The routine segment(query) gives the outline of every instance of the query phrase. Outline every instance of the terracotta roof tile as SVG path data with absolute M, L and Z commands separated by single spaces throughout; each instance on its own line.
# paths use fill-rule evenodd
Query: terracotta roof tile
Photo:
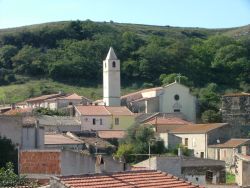
M 98 131 L 97 133 L 99 137 L 104 139 L 115 138 L 124 138 L 126 134 L 126 132 L 122 130 L 105 130 L 101 131 Z
M 106 106 L 106 109 L 113 115 L 121 115 L 130 116 L 134 114 L 128 109 L 128 108 L 124 106 L 116 107 Z
M 76 106 L 76 110 L 82 114 L 83 115 L 119 115 L 117 116 L 122 115 L 128 116 L 129 114 L 130 116 L 134 114 L 126 107 L 124 106 L 117 107 L 105 106 L 95 106 L 89 105 L 91 106 Z
M 94 188 L 111 188 L 109 187 L 116 188 L 131 188 L 146 187 L 151 188 L 149 187 L 166 188 L 193 188 L 201 186 L 194 185 L 186 181 L 173 176 L 169 174 L 158 171 L 152 170 L 146 170 L 142 171 L 133 171 L 121 172 L 102 174 L 92 174 L 76 176 L 66 176 L 58 177 L 61 183 L 69 187 L 73 188 L 77 187 Z
M 112 114 L 104 107 L 106 106 L 77 106 L 75 107 L 78 112 L 82 115 L 91 116 L 96 115 L 107 116 Z
M 55 94 L 44 95 L 37 97 L 31 98 L 26 100 L 26 102 L 43 101 L 44 100 L 53 98 L 58 97 L 63 95 L 64 94 L 57 93 Z
M 209 146 L 209 147 L 222 148 L 235 148 L 241 145 L 246 143 L 250 144 L 250 139 L 233 138 L 225 142 L 220 144 L 210 145 Z
M 190 134 L 201 133 L 206 133 L 212 130 L 222 127 L 229 124 L 226 123 L 212 123 L 208 124 L 195 124 L 187 126 L 183 126 L 179 128 L 175 129 L 169 132 L 174 133 L 182 133 L 186 134 L 185 133 L 189 134 L 190 132 Z
M 14 108 L 16 109 L 11 109 L 4 113 L 4 115 L 15 115 L 24 114 L 31 113 L 32 112 L 32 108 Z
M 136 92 L 130 93 L 126 95 L 121 96 L 121 99 L 131 97 L 138 99 L 142 97 L 142 95 L 140 94 L 147 92 L 154 91 L 158 91 L 163 89 L 163 87 L 156 87 L 154 88 L 144 89 Z

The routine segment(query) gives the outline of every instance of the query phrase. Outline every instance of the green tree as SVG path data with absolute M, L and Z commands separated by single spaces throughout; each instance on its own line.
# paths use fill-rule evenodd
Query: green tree
M 141 127 L 138 125 L 134 125 L 136 126 L 131 127 L 128 131 L 127 137 L 122 141 L 121 142 L 115 155 L 117 157 L 124 157 L 125 159 L 128 163 L 137 162 L 147 158 L 148 157 L 147 155 L 149 151 L 149 145 L 150 143 L 151 153 L 156 154 L 160 154 L 165 152 L 165 148 L 162 140 L 155 140 L 154 131 L 149 127 Z M 141 154 L 145 154 L 146 155 L 141 155 Z M 140 154 L 138 155 L 135 154 Z
M 159 79 L 163 85 L 166 85 L 180 80 L 180 83 L 184 85 L 189 86 L 189 87 L 193 85 L 194 84 L 190 81 L 189 81 L 188 77 L 181 75 L 176 74 L 178 73 L 174 73 L 170 74 L 161 74 Z
M 207 110 L 203 112 L 201 118 L 204 124 L 205 123 L 218 123 L 222 121 L 222 118 L 220 113 L 214 110 Z
M 5 167 L 0 168 L 0 186 L 3 187 L 14 187 L 18 186 L 27 185 L 28 183 L 27 179 L 23 176 L 18 176 L 20 175 L 15 174 L 14 169 L 14 167 L 12 163 L 10 162 L 8 162 Z
M 11 69 L 12 67 L 12 61 L 11 59 L 18 51 L 17 47 L 16 47 L 12 45 L 6 45 L 0 48 L 0 67 Z
M 5 166 L 7 162 L 11 162 L 12 163 L 15 165 L 15 170 L 17 173 L 17 164 L 18 152 L 16 146 L 10 141 L 12 140 L 0 136 L 0 164 L 0 168 Z

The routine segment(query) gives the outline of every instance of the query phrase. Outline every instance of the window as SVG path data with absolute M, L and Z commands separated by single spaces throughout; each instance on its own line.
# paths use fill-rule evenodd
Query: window
M 188 146 L 188 138 L 185 138 L 185 140 L 184 145 L 187 146 Z
M 200 155 L 201 158 L 204 158 L 204 152 L 201 152 Z
M 211 171 L 206 171 L 206 182 L 211 183 L 212 183 L 213 177 L 213 172 Z
M 119 118 L 115 118 L 115 125 L 119 125 Z
M 100 121 L 100 125 L 104 124 L 103 123 L 101 118 Z
M 115 68 L 116 66 L 116 62 L 114 60 L 112 63 L 112 67 Z
M 178 101 L 180 97 L 179 96 L 177 93 L 175 96 L 174 94 L 174 98 L 177 102 Z
M 93 125 L 97 124 L 96 123 L 96 119 L 94 117 L 93 119 Z

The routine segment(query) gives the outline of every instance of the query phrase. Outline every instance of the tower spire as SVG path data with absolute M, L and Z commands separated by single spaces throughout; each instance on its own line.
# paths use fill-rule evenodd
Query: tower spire
M 110 47 L 109 51 L 106 58 L 103 62 L 103 100 L 106 106 L 120 106 L 121 102 L 120 101 L 120 61 L 117 57 L 112 47 Z
M 111 46 L 107 55 L 106 60 L 118 60 L 116 55 L 112 47 Z

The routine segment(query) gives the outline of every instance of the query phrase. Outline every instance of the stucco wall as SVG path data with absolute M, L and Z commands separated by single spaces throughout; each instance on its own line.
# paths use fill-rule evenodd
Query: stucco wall
M 117 130 L 124 130 L 128 129 L 131 125 L 133 125 L 135 121 L 133 120 L 135 119 L 133 115 L 129 116 L 112 116 L 112 123 L 111 128 Z M 115 122 L 115 118 L 119 118 L 119 125 L 116 125 Z
M 164 141 L 164 146 L 169 149 L 174 148 L 176 148 L 177 145 L 182 143 L 182 138 L 170 133 L 159 133 L 160 138 Z
M 145 101 L 146 105 L 145 113 L 150 113 L 159 112 L 159 97 L 154 97 L 156 98 L 152 98 Z
M 163 93 L 160 97 L 160 112 L 169 113 L 173 113 L 174 111 L 174 106 L 177 106 L 177 104 L 180 108 L 180 112 L 183 113 L 187 120 L 194 122 L 196 121 L 196 98 L 192 95 L 190 94 L 189 90 L 190 89 L 186 87 L 177 83 L 173 83 L 173 84 L 167 86 L 163 88 Z M 176 95 L 179 95 L 179 100 L 175 100 L 174 96 Z
M 205 159 L 207 155 L 206 152 L 206 147 L 207 149 L 206 142 L 206 134 L 174 134 L 177 136 L 182 138 L 182 144 L 185 145 L 185 138 L 188 138 L 188 149 L 190 149 L 194 151 L 194 156 L 197 157 L 201 157 L 201 152 L 204 152 L 204 155 Z
M 250 172 L 250 161 L 245 161 L 240 159 L 238 160 L 237 161 L 237 172 L 239 173 L 236 173 L 236 181 L 239 186 L 246 187 L 250 187 L 250 180 L 249 176 Z
M 91 156 L 85 156 L 77 152 L 70 151 L 64 150 L 61 154 L 61 175 L 75 175 L 89 173 L 95 173 L 95 159 Z
M 106 105 L 109 106 L 120 106 L 120 62 L 119 60 L 104 60 L 103 63 L 103 99 Z M 115 61 L 116 66 L 114 68 L 112 65 L 113 61 Z
M 107 130 L 111 129 L 111 122 L 112 117 L 110 116 L 81 116 L 81 130 Z M 96 119 L 96 123 L 94 126 L 93 123 L 93 119 Z M 102 119 L 102 125 L 100 125 L 100 119 Z
M 28 149 L 43 148 L 44 146 L 44 128 L 42 127 L 37 128 L 33 127 L 23 127 L 22 130 L 22 149 Z
M 21 116 L 0 116 L 0 134 L 3 138 L 5 136 L 7 138 L 11 139 L 13 143 L 18 143 L 20 146 L 22 142 L 22 120 Z

